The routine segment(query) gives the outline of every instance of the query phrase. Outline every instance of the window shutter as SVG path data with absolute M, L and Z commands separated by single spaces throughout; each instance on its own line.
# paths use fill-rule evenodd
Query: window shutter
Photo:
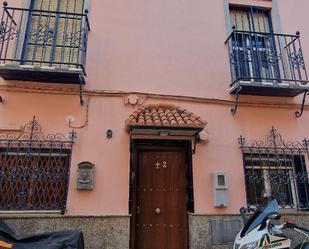
M 34 2 L 33 9 L 39 11 L 33 11 L 31 17 L 31 26 L 27 43 L 26 60 L 31 61 L 38 61 L 32 64 L 43 66 L 52 66 L 66 68 L 79 63 L 79 53 L 81 36 L 82 22 L 82 16 L 76 14 L 83 14 L 83 8 L 84 0 L 38 0 Z M 55 11 L 60 13 L 41 12 L 40 10 L 45 11 Z M 47 63 L 39 63 L 42 61 Z
M 232 9 L 231 8 L 230 13 L 231 26 L 235 26 L 236 28 L 236 30 L 246 31 L 250 31 L 250 26 L 248 16 L 248 12 L 245 10 Z
M 255 12 L 251 13 L 251 22 L 252 30 L 254 30 L 256 32 L 264 32 L 269 33 L 270 31 L 268 17 L 267 12 L 263 12 L 265 11 L 261 12 Z
M 56 40 L 56 47 L 54 57 L 54 61 L 61 63 L 68 63 L 72 64 L 79 63 L 79 55 L 80 43 L 82 24 L 82 17 L 78 15 L 66 14 L 59 14 L 58 25 L 57 27 L 58 29 Z M 59 11 L 67 13 L 83 14 L 83 0 L 68 0 L 66 1 L 60 1 Z M 67 65 L 63 65 L 60 67 L 68 67 Z
M 60 6 L 59 11 L 64 12 L 74 13 L 81 14 L 83 13 L 83 7 L 84 1 L 82 0 L 68 0 L 66 1 L 60 1 Z
M 37 0 L 35 1 L 34 2 L 33 9 L 38 10 L 51 11 L 55 11 L 57 10 L 58 2 L 57 0 L 56 1 L 54 0 Z
M 244 31 L 266 32 L 270 32 L 270 27 L 268 17 L 268 12 L 266 11 L 259 10 L 255 11 L 251 9 L 230 9 L 230 16 L 231 26 L 235 26 L 237 30 Z
M 82 0 L 37 0 L 35 1 L 34 2 L 34 8 L 32 9 L 47 11 L 57 11 L 59 6 L 59 11 L 61 12 L 65 12 L 82 14 L 83 12 L 83 7 L 84 1 Z

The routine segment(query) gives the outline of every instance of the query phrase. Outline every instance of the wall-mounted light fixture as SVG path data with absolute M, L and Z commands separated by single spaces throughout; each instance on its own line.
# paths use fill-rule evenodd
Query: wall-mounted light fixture
M 206 142 L 208 141 L 209 137 L 208 133 L 204 130 L 202 130 L 202 131 L 198 133 L 198 135 L 199 141 Z
M 113 131 L 110 129 L 108 129 L 106 133 L 106 137 L 109 139 L 111 139 L 113 135 Z

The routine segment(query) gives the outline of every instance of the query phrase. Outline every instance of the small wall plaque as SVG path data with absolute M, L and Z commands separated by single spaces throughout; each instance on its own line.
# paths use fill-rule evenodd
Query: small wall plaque
M 92 190 L 94 187 L 94 164 L 85 161 L 78 164 L 77 177 L 77 189 L 80 190 Z

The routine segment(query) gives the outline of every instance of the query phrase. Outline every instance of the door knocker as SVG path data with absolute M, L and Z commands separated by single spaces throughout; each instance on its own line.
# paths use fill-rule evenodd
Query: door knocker
M 156 164 L 156 169 L 159 170 L 160 168 L 160 163 L 158 161 Z
M 163 161 L 163 168 L 167 168 L 167 162 L 165 161 Z
M 161 213 L 161 209 L 160 208 L 156 208 L 155 211 L 156 214 L 160 214 Z

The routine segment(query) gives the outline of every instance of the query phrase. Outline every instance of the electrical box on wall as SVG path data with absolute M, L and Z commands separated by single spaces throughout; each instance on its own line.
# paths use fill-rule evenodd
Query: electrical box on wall
M 217 207 L 227 207 L 228 205 L 228 184 L 227 173 L 213 173 L 213 192 L 214 206 Z

